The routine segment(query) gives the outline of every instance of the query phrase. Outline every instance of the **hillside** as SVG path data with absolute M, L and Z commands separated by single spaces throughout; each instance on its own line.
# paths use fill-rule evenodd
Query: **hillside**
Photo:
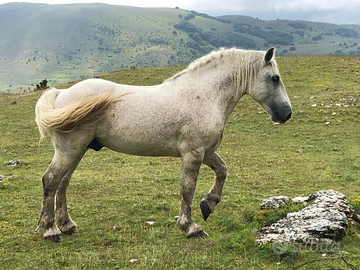
M 0 92 L 21 92 L 33 89 L 35 84 L 46 78 L 52 85 L 127 67 L 177 66 L 184 65 L 201 56 L 220 47 L 237 47 L 249 49 L 266 49 L 271 46 L 278 47 L 278 54 L 359 54 L 359 26 L 342 26 L 319 23 L 283 21 L 263 21 L 243 16 L 225 16 L 216 18 L 193 11 L 188 11 L 177 8 L 140 8 L 99 4 L 85 4 L 53 5 L 21 3 L 0 4 Z
M 254 40 L 261 39 L 256 44 L 261 45 L 262 41 L 264 46 L 277 45 L 280 53 L 284 55 L 321 55 L 332 54 L 337 55 L 341 54 L 352 55 L 360 55 L 360 25 L 338 25 L 318 22 L 298 21 L 280 20 L 266 21 L 260 20 L 245 16 L 222 16 L 221 19 L 233 22 L 235 31 L 253 36 Z

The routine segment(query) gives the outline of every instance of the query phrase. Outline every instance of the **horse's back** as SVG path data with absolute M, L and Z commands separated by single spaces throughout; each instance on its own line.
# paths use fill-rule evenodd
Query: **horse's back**
M 106 80 L 100 79 L 87 79 L 76 84 L 67 89 L 62 89 L 56 99 L 55 106 L 56 108 L 68 106 L 71 102 L 80 98 L 87 98 L 100 95 L 112 88 L 113 88 L 117 85 L 114 83 Z

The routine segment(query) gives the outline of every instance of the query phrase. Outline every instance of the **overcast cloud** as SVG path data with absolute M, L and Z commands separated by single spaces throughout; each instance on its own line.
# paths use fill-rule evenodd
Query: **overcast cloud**
M 206 13 L 213 16 L 226 15 L 246 15 L 258 18 L 264 20 L 286 19 L 295 20 L 303 20 L 334 23 L 339 24 L 360 24 L 360 0 L 220 0 L 184 0 L 100 0 L 28 0 L 27 2 L 55 4 L 76 3 L 85 3 L 98 2 L 119 5 L 125 5 L 143 7 L 173 7 L 177 6 L 181 8 Z M 0 0 L 0 4 L 11 2 L 6 0 Z

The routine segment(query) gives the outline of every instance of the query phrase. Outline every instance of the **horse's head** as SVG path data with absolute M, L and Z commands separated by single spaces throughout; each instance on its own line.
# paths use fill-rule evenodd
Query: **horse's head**
M 265 54 L 264 58 L 260 64 L 259 72 L 255 76 L 252 89 L 250 89 L 249 94 L 252 98 L 260 104 L 271 116 L 271 119 L 275 122 L 284 123 L 291 118 L 292 110 L 289 98 L 286 92 L 285 87 L 281 79 L 277 65 L 275 61 L 275 48 L 270 48 Z

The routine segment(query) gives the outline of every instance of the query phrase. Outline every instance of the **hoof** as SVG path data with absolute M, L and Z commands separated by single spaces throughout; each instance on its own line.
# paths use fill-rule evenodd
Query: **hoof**
M 201 201 L 200 206 L 202 214 L 202 216 L 204 220 L 205 222 L 211 213 L 211 210 L 209 206 L 206 202 L 207 201 Z
M 60 230 L 63 231 L 61 232 L 68 235 L 72 235 L 74 233 L 79 233 L 79 231 L 77 227 L 75 226 L 74 226 L 70 228 L 65 230 L 64 229 Z
M 199 231 L 201 232 L 196 232 L 192 234 L 185 236 L 188 238 L 196 238 L 203 237 L 207 237 L 210 235 L 204 231 Z
M 195 224 L 191 226 L 190 226 L 187 231 L 186 236 L 188 238 L 190 238 L 205 237 L 209 236 L 203 229 L 201 226 Z
M 58 243 L 61 239 L 61 232 L 60 230 L 56 228 L 57 229 L 52 229 L 52 228 L 47 230 L 43 237 L 47 240 L 51 240 L 53 242 Z
M 66 223 L 61 226 L 61 224 L 59 227 L 62 233 L 66 234 L 71 235 L 74 233 L 78 233 L 79 232 L 76 224 L 70 217 L 66 222 Z
M 52 242 L 53 242 L 57 243 L 60 242 L 61 238 L 62 240 L 62 236 L 60 235 L 54 235 L 49 238 Z
M 53 235 L 47 236 L 44 235 L 44 239 L 47 240 L 51 240 L 51 241 L 56 243 L 60 242 L 60 241 L 62 238 L 61 234 L 57 235 Z

